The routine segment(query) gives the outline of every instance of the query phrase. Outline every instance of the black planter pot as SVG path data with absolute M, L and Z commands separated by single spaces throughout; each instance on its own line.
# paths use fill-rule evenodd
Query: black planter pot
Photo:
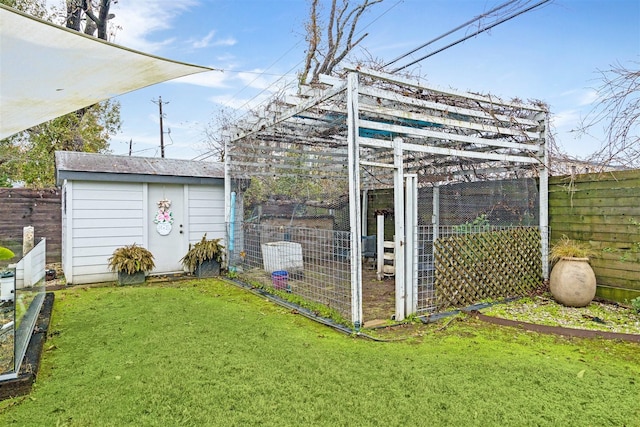
M 207 260 L 197 266 L 194 272 L 194 275 L 199 278 L 215 277 L 220 275 L 220 263 L 214 260 Z
M 125 272 L 118 272 L 118 285 L 131 285 L 144 283 L 146 279 L 146 275 L 144 271 L 140 271 L 133 274 L 129 274 Z

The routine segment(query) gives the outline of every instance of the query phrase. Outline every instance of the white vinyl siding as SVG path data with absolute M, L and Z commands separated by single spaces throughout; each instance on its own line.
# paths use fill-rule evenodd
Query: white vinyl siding
M 143 183 L 90 182 L 76 181 L 73 185 L 73 210 L 70 223 L 73 231 L 72 244 L 73 284 L 80 284 L 114 280 L 115 275 L 107 269 L 107 261 L 116 248 L 133 243 L 143 245 L 145 241 L 144 224 L 144 210 Z
M 189 239 L 190 244 L 201 240 L 203 235 L 207 233 L 207 239 L 218 238 L 225 238 L 226 233 L 225 226 L 224 188 L 223 185 L 217 186 L 193 185 L 189 185 L 188 195 Z

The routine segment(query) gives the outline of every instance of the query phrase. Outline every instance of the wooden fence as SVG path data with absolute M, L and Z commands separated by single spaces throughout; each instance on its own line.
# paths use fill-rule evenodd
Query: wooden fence
M 551 177 L 549 188 L 549 220 L 552 244 L 564 235 L 572 239 L 588 243 L 596 253 L 591 262 L 596 274 L 598 286 L 597 295 L 604 298 L 620 301 L 640 296 L 640 170 L 623 171 Z
M 22 250 L 23 227 L 28 226 L 34 226 L 36 242 L 44 236 L 47 240 L 46 248 L 47 252 L 46 260 L 50 263 L 61 261 L 61 191 L 57 189 L 46 189 L 0 188 L 0 244 L 13 250 L 17 255 L 15 262 L 20 257 Z

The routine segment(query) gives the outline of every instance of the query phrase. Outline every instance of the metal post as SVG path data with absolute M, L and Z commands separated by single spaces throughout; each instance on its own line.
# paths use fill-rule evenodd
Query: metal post
M 367 236 L 368 234 L 368 226 L 367 222 L 368 218 L 368 190 L 364 189 L 362 193 L 362 225 L 361 232 L 363 236 Z
M 377 279 L 382 281 L 384 273 L 384 215 L 377 215 L 377 239 L 376 243 L 377 247 Z
M 433 186 L 433 206 L 432 223 L 433 229 L 432 252 L 433 257 L 432 262 L 435 262 L 436 248 L 436 242 L 439 237 L 440 217 L 439 213 L 440 209 L 440 186 Z

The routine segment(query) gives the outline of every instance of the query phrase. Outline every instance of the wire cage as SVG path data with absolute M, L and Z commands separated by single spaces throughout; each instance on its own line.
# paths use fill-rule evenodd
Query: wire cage
M 369 320 L 438 311 L 481 298 L 498 297 L 532 288 L 546 277 L 546 225 L 547 147 L 547 108 L 540 103 L 506 102 L 494 97 L 431 88 L 413 80 L 369 70 L 350 70 L 345 79 L 322 78 L 320 87 L 302 89 L 294 100 L 280 98 L 229 132 L 226 150 L 228 205 L 229 268 L 247 282 L 296 295 L 329 308 L 356 327 Z M 479 256 L 461 254 L 473 235 L 482 235 L 474 247 Z M 521 278 L 487 273 L 487 267 L 518 271 Z M 448 264 L 446 256 L 466 261 L 453 265 Z M 505 288 L 505 281 L 513 280 L 519 285 Z M 501 259 L 489 256 L 501 252 Z

